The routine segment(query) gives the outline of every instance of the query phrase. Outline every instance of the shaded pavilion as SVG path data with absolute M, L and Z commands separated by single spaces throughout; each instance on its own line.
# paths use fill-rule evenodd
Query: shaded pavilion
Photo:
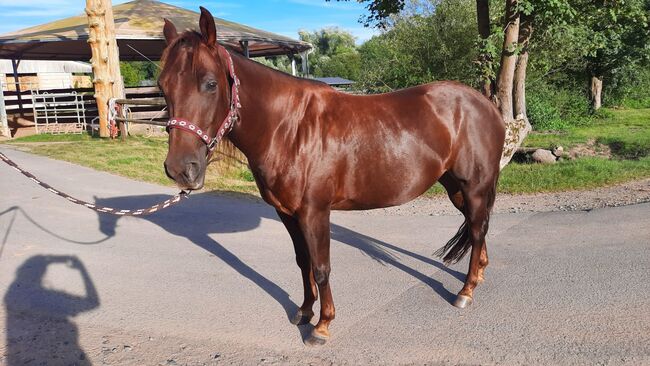
M 165 44 L 163 32 L 164 18 L 171 20 L 179 30 L 190 29 L 199 29 L 199 13 L 154 0 L 136 0 L 113 6 L 114 26 L 120 61 L 131 61 L 160 60 Z M 14 69 L 14 80 L 18 80 L 18 71 L 21 60 L 57 60 L 86 61 L 92 58 L 91 48 L 88 42 L 89 38 L 88 19 L 85 13 L 75 16 L 0 35 L 0 59 L 11 59 Z M 292 72 L 296 74 L 295 54 L 302 57 L 302 70 L 305 75 L 308 71 L 307 53 L 313 47 L 308 43 L 215 17 L 218 34 L 218 42 L 248 57 L 275 56 L 288 55 L 292 62 Z M 4 99 L 0 89 L 0 129 L 7 130 L 7 119 L 4 107 Z
M 171 20 L 179 30 L 190 29 L 198 29 L 199 13 L 154 0 L 137 0 L 113 6 L 116 36 L 121 61 L 152 59 L 159 60 L 165 45 L 163 33 L 164 18 Z M 0 35 L 0 59 L 61 60 L 87 61 L 91 56 L 91 51 L 87 41 L 89 37 L 87 16 L 84 14 L 67 18 L 9 33 Z M 250 57 L 301 54 L 310 50 L 311 44 L 222 19 L 215 18 L 220 43 Z

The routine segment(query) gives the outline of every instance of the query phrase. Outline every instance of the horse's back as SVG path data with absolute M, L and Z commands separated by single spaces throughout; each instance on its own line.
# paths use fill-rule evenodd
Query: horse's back
M 337 203 L 333 208 L 352 209 L 382 207 L 402 204 L 420 195 L 438 180 L 441 175 L 455 163 L 455 157 L 463 154 L 463 150 L 478 148 L 488 151 L 500 150 L 503 145 L 504 126 L 498 112 L 489 100 L 473 89 L 457 82 L 436 82 L 389 93 L 369 96 L 341 96 L 337 102 L 337 112 L 330 117 L 335 136 L 324 140 L 337 147 L 329 149 L 339 154 L 337 172 Z M 489 160 L 498 158 L 496 151 Z M 487 146 L 471 146 L 478 144 Z

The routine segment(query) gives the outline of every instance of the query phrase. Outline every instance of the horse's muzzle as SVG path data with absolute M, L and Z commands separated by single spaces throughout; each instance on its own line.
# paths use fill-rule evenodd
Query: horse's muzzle
M 176 182 L 179 188 L 183 190 L 197 190 L 202 188 L 204 184 L 205 171 L 200 162 L 195 160 L 189 160 L 179 164 L 171 164 L 165 161 L 164 166 L 166 174 L 169 178 Z

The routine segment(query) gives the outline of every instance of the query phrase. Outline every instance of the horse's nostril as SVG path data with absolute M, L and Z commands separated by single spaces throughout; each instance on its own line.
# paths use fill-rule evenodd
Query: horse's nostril
M 191 161 L 186 164 L 185 173 L 184 175 L 186 176 L 189 182 L 193 182 L 198 178 L 200 170 L 200 166 L 198 162 L 196 161 Z

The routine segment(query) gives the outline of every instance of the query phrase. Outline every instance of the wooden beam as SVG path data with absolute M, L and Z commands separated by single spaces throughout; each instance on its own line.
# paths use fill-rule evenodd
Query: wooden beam
M 108 103 L 111 98 L 124 98 L 124 88 L 119 66 L 119 52 L 117 46 L 111 0 L 86 0 L 86 11 L 89 27 L 89 37 L 88 42 L 91 48 L 92 54 L 91 63 L 93 68 L 95 93 L 99 115 L 99 131 L 100 137 L 110 137 L 110 132 L 108 126 Z

